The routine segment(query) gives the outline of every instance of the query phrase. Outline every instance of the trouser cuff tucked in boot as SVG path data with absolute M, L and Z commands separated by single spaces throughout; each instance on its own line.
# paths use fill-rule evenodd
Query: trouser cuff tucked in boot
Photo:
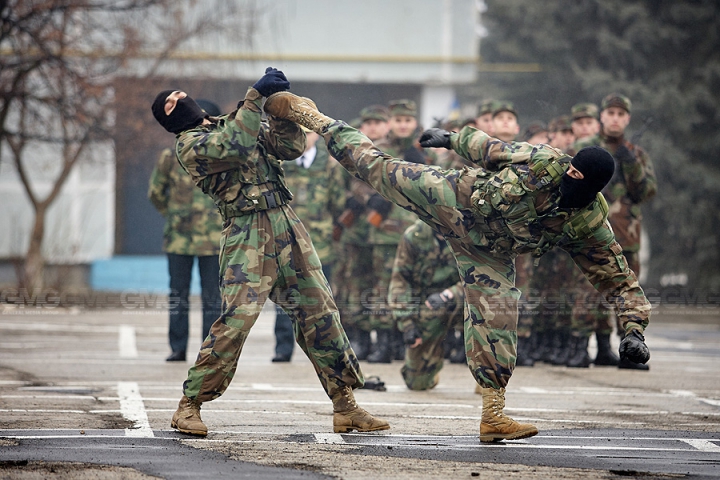
M 536 427 L 530 424 L 525 424 L 519 423 L 504 414 L 503 411 L 505 404 L 505 388 L 498 389 L 482 387 L 483 404 L 482 417 L 480 428 L 480 440 L 483 442 L 496 442 L 504 440 L 512 440 L 526 438 L 536 435 L 538 431 Z
M 171 420 L 171 428 L 174 428 L 181 432 L 194 435 L 207 436 L 207 428 L 201 418 L 200 413 L 201 403 L 190 399 L 186 396 L 183 396 L 180 401 L 178 407 Z
M 390 429 L 390 427 L 387 421 L 377 418 L 373 416 L 363 409 L 359 407 L 355 401 L 353 392 L 350 387 L 342 387 L 337 393 L 332 396 L 333 408 L 334 413 L 333 418 L 334 433 L 346 433 L 356 429 L 359 432 L 365 432 Z

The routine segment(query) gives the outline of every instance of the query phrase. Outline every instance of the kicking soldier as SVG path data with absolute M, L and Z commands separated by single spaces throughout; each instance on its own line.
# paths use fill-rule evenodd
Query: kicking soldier
M 469 367 L 482 390 L 483 408 L 479 440 L 486 442 L 529 437 L 539 433 L 535 425 L 518 423 L 503 413 L 506 387 L 515 367 L 518 290 L 514 286 L 516 256 L 524 252 L 540 256 L 554 246 L 559 246 L 569 253 L 588 279 L 615 309 L 627 333 L 620 346 L 620 356 L 638 362 L 648 362 L 650 355 L 642 334 L 649 321 L 651 306 L 625 259 L 607 221 L 607 204 L 600 192 L 614 174 L 614 160 L 608 152 L 598 147 L 584 148 L 573 158 L 549 146 L 537 146 L 519 142 L 505 143 L 471 127 L 465 127 L 457 134 L 433 128 L 421 136 L 421 146 L 451 148 L 483 168 L 450 170 L 398 160 L 382 152 L 366 137 L 344 122 L 335 120 L 319 112 L 313 102 L 285 91 L 268 97 L 264 109 L 268 114 L 296 122 L 322 135 L 326 140 L 330 152 L 349 172 L 368 183 L 386 199 L 412 212 L 444 236 L 455 257 L 465 293 L 465 332 Z

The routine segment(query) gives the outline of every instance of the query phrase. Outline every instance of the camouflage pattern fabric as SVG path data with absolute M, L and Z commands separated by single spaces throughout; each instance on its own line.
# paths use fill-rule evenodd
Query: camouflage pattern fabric
M 533 273 L 526 292 L 527 298 L 526 306 L 530 309 L 529 325 L 535 333 L 571 327 L 572 321 L 572 310 L 574 302 L 574 293 L 577 289 L 575 285 L 575 277 L 572 273 L 576 268 L 572 258 L 560 249 L 556 248 L 551 250 L 538 260 L 538 264 L 533 269 Z M 528 336 L 530 331 L 520 333 L 520 327 L 518 333 L 520 337 Z M 529 330 L 527 323 L 522 327 Z
M 588 139 L 576 142 L 572 149 L 576 151 L 584 147 L 597 145 L 609 151 L 615 158 L 618 146 L 623 145 L 631 152 L 634 159 L 621 162 L 616 159 L 616 165 L 615 174 L 603 191 L 610 208 L 609 219 L 618 242 L 623 248 L 623 252 L 638 252 L 640 248 L 640 234 L 642 218 L 640 204 L 654 196 L 657 190 L 657 183 L 652 162 L 646 152 L 638 146 L 632 144 L 623 138 L 613 138 L 599 134 Z
M 469 366 L 479 384 L 494 388 L 505 388 L 515 366 L 517 337 L 517 304 L 519 292 L 514 285 L 515 272 L 514 257 L 518 254 L 543 251 L 547 246 L 558 245 L 568 252 L 594 286 L 616 310 L 626 330 L 643 330 L 648 324 L 651 308 L 634 274 L 628 267 L 608 223 L 597 216 L 604 202 L 601 195 L 588 207 L 570 211 L 558 209 L 559 196 L 559 174 L 568 168 L 570 157 L 547 145 L 536 146 L 519 142 L 505 143 L 469 126 L 450 137 L 453 150 L 482 167 L 468 170 L 443 170 L 438 167 L 414 164 L 395 159 L 379 150 L 361 133 L 341 121 L 334 121 L 323 132 L 331 153 L 349 172 L 365 181 L 387 199 L 412 212 L 444 236 L 455 256 L 465 292 L 465 339 Z
M 337 303 L 341 311 L 343 326 L 356 327 L 364 331 L 371 331 L 370 319 L 363 304 L 365 298 L 371 294 L 374 283 L 374 276 L 372 268 L 372 246 L 367 243 L 371 226 L 368 222 L 365 215 L 360 215 L 354 219 L 354 223 L 349 227 L 344 228 L 336 249 L 338 253 L 332 276 L 334 284 L 333 289 Z M 357 179 L 350 176 L 346 170 L 341 168 L 340 171 L 343 188 L 347 193 L 343 192 L 340 198 L 343 203 L 347 197 L 353 196 L 357 198 L 360 203 L 365 204 L 373 191 L 369 186 Z
M 157 163 L 152 172 L 149 185 L 148 198 L 155 207 L 166 219 L 163 234 L 163 252 L 181 255 L 202 256 L 218 255 L 220 248 L 220 233 L 222 229 L 222 220 L 216 206 L 210 198 L 194 187 L 192 179 L 184 170 L 170 149 L 163 149 Z
M 395 329 L 395 321 L 388 305 L 387 294 L 398 244 L 403 236 L 403 232 L 418 219 L 413 214 L 406 210 L 393 205 L 387 217 L 379 227 L 371 226 L 370 230 L 369 243 L 373 245 L 373 270 L 374 274 L 373 285 L 373 297 L 375 301 L 371 311 L 370 322 L 372 329 Z M 406 138 L 398 138 L 391 133 L 384 139 L 377 142 L 378 147 L 392 156 L 403 158 L 412 158 L 416 161 L 423 161 L 428 164 L 433 160 L 424 149 L 418 149 L 416 144 L 421 132 L 419 128 L 414 134 Z
M 342 170 L 336 160 L 330 157 L 323 139 L 318 139 L 315 145 L 317 149 L 316 155 L 310 167 L 306 168 L 293 161 L 288 161 L 283 163 L 285 183 L 293 194 L 293 198 L 290 205 L 307 229 L 319 258 L 323 265 L 331 265 L 335 259 L 335 251 L 332 238 L 333 226 L 333 220 L 339 216 L 344 205 L 342 201 L 345 191 L 343 187 Z
M 422 339 L 422 344 L 413 348 L 406 347 L 405 360 L 401 373 L 408 388 L 412 390 L 425 390 L 433 388 L 438 382 L 438 375 L 444 364 L 444 347 L 443 342 L 449 330 L 462 322 L 463 293 L 452 252 L 442 237 L 434 234 L 430 226 L 419 220 L 406 230 L 398 247 L 394 262 L 388 296 L 390 305 L 393 309 L 393 315 L 401 331 L 409 331 L 414 325 Z M 456 307 L 450 311 L 429 309 L 425 304 L 425 300 L 430 294 L 443 292 L 446 288 L 453 292 Z
M 270 118 L 269 123 L 261 122 L 261 95 L 251 87 L 241 107 L 210 125 L 202 125 L 178 134 L 176 144 L 178 157 L 195 182 L 223 208 L 231 201 L 235 214 L 226 220 L 222 234 L 220 259 L 223 312 L 213 325 L 183 386 L 187 398 L 205 402 L 221 396 L 234 376 L 239 356 L 249 332 L 268 298 L 285 310 L 293 322 L 297 341 L 312 363 L 327 394 L 331 396 L 344 386 L 361 387 L 364 381 L 357 359 L 340 324 L 339 315 L 319 259 L 305 228 L 289 205 L 261 206 L 257 192 L 269 183 L 279 189 L 285 187 L 280 160 L 299 157 L 305 149 L 305 136 L 298 126 L 288 121 Z
M 638 146 L 632 144 L 623 137 L 609 137 L 601 133 L 587 139 L 576 142 L 572 150 L 577 151 L 583 147 L 597 145 L 609 151 L 616 159 L 615 174 L 603 192 L 609 203 L 609 220 L 618 242 L 622 246 L 624 255 L 630 268 L 639 276 L 640 272 L 639 252 L 640 247 L 642 215 L 640 204 L 654 196 L 657 190 L 657 183 L 652 162 L 646 152 Z M 577 283 L 582 287 L 582 294 L 578 295 L 574 309 L 574 318 L 588 328 L 593 328 L 602 333 L 609 333 L 612 329 L 612 322 L 608 322 L 608 309 L 603 300 L 578 271 L 574 272 Z M 633 158 L 622 162 L 617 159 L 616 152 L 621 144 L 631 152 Z

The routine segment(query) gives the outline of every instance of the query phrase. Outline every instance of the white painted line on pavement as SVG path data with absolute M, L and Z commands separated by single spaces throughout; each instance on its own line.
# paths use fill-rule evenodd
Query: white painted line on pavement
M 314 435 L 318 444 L 344 444 L 346 443 L 342 436 L 342 435 L 334 433 L 315 433 Z
M 126 436 L 135 437 L 155 437 L 149 423 L 142 397 L 139 392 L 139 387 L 137 383 L 133 382 L 119 382 L 117 387 L 122 416 L 135 424 L 134 428 L 125 429 Z
M 138 354 L 136 346 L 136 340 L 135 327 L 127 325 L 121 325 L 119 328 L 119 337 L 118 339 L 120 358 L 137 358 Z
M 706 452 L 720 453 L 720 446 L 715 444 L 710 441 L 702 439 L 680 439 L 680 440 L 689 444 L 695 448 L 701 451 Z

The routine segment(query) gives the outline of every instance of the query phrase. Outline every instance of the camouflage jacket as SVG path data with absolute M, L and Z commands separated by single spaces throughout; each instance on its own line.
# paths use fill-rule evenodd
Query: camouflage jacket
M 636 252 L 640 250 L 640 234 L 642 218 L 640 204 L 655 195 L 657 188 L 657 183 L 652 162 L 646 152 L 638 146 L 632 144 L 623 137 L 615 138 L 599 134 L 593 137 L 577 142 L 573 146 L 573 150 L 577 151 L 583 147 L 597 145 L 609 151 L 616 159 L 615 174 L 603 192 L 609 204 L 609 219 L 615 233 L 616 238 L 625 251 Z M 623 161 L 616 157 L 617 148 L 622 144 L 631 152 L 631 156 Z
M 485 246 L 496 253 L 517 254 L 530 252 L 537 256 L 557 245 L 567 252 L 597 290 L 603 293 L 608 301 L 616 306 L 627 331 L 637 325 L 644 329 L 648 323 L 651 307 L 640 286 L 636 276 L 629 268 L 607 219 L 608 210 L 603 195 L 599 194 L 594 202 L 582 209 L 559 209 L 558 205 L 560 198 L 559 185 L 562 174 L 567 170 L 571 157 L 547 145 L 533 145 L 521 142 L 505 143 L 471 127 L 466 127 L 450 137 L 454 151 L 484 168 L 473 169 L 460 174 L 459 184 L 473 181 L 470 199 L 474 220 L 467 219 L 472 226 L 466 230 L 470 241 L 479 246 Z
M 416 163 L 433 164 L 436 159 L 436 155 L 428 149 L 419 148 L 416 144 L 421 132 L 419 128 L 412 136 L 405 138 L 400 138 L 393 136 L 392 132 L 384 139 L 376 142 L 377 148 L 395 157 Z M 369 243 L 375 244 L 398 245 L 405 230 L 414 223 L 417 217 L 403 209 L 393 205 L 388 215 L 379 228 L 370 227 Z
M 220 247 L 220 233 L 222 229 L 222 220 L 215 205 L 210 198 L 194 187 L 192 179 L 183 169 L 170 149 L 164 149 L 161 154 L 150 178 L 148 194 L 149 200 L 166 219 L 163 236 L 163 250 L 168 253 L 183 255 L 201 256 L 218 255 Z
M 324 141 L 321 137 L 315 145 L 317 149 L 316 155 L 310 167 L 306 168 L 300 165 L 295 161 L 288 161 L 283 164 L 286 184 L 293 193 L 293 200 L 289 203 L 305 226 L 311 238 L 320 259 L 323 264 L 334 261 L 334 254 L 332 242 L 333 221 L 341 212 L 344 205 L 341 201 L 345 193 L 340 165 L 329 154 Z
M 456 263 L 452 252 L 442 237 L 434 233 L 430 226 L 418 220 L 405 231 L 397 249 L 388 294 L 389 304 L 393 309 L 393 316 L 396 320 L 401 331 L 409 330 L 414 320 L 423 315 L 438 316 L 437 312 L 424 308 L 424 302 L 429 295 L 448 289 L 453 292 L 457 308 L 462 308 L 464 295 L 460 282 Z
M 249 214 L 268 208 L 275 203 L 288 203 L 292 196 L 285 183 L 281 160 L 298 158 L 305 150 L 306 138 L 299 126 L 291 121 L 270 117 L 267 123 L 262 120 L 262 96 L 253 88 L 249 88 L 244 100 L 235 112 L 214 118 L 209 125 L 200 125 L 176 135 L 176 153 L 183 166 L 203 192 L 210 196 L 225 217 Z

